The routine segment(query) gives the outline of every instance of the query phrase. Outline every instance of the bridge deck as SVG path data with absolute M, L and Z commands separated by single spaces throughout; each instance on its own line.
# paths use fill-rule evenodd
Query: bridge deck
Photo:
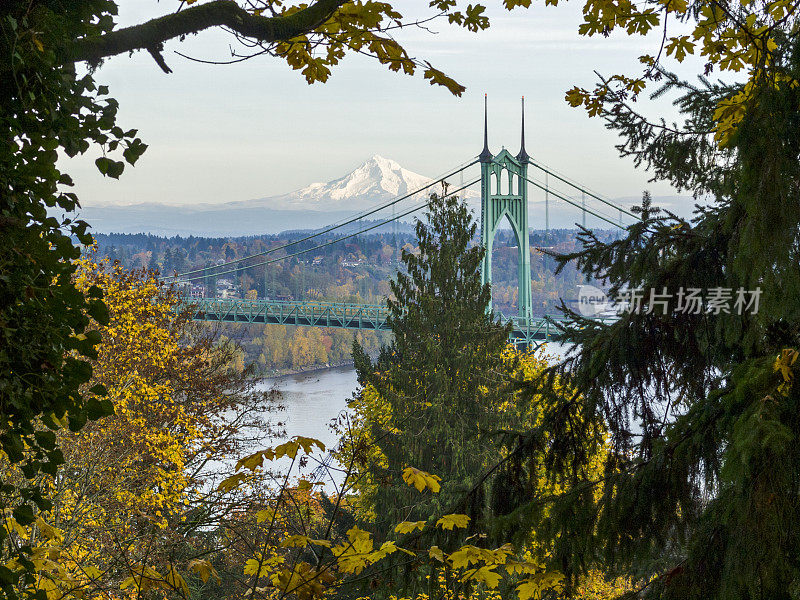
M 382 305 L 369 305 L 314 301 L 283 301 L 206 298 L 186 301 L 194 308 L 193 320 L 216 322 L 249 323 L 292 325 L 343 328 L 362 330 L 388 330 L 388 309 Z M 545 317 L 535 317 L 529 320 L 518 317 L 508 317 L 499 314 L 502 323 L 512 322 L 512 332 L 509 339 L 514 344 L 532 346 L 548 340 L 554 332 L 553 324 Z M 563 320 L 563 317 L 550 317 L 555 321 Z

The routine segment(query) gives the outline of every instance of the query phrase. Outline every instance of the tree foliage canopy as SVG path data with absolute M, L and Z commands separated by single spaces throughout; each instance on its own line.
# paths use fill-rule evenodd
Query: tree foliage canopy
M 413 59 L 386 33 L 403 22 L 389 3 L 320 0 L 307 6 L 268 1 L 258 8 L 245 9 L 230 0 L 181 5 L 176 13 L 126 29 L 116 29 L 117 2 L 109 0 L 82 0 L 75 2 L 16 0 L 4 3 L 0 9 L 0 225 L 6 250 L 0 258 L 0 370 L 4 373 L 0 388 L 0 447 L 12 461 L 25 461 L 28 476 L 43 468 L 52 473 L 62 458 L 48 433 L 34 431 L 37 418 L 54 427 L 63 419 L 77 430 L 90 418 L 107 414 L 111 406 L 101 399 L 105 390 L 99 385 L 86 389 L 92 370 L 89 360 L 96 356 L 100 334 L 88 329 L 91 318 L 102 325 L 107 317 L 99 286 L 80 292 L 72 281 L 79 251 L 73 240 L 89 245 L 92 241 L 85 222 L 72 218 L 78 202 L 70 177 L 55 165 L 60 153 L 72 157 L 96 147 L 104 153 L 95 163 L 102 174 L 118 179 L 127 164 L 133 165 L 146 147 L 134 129 L 123 130 L 116 122 L 118 104 L 79 62 L 94 68 L 102 58 L 137 49 L 147 49 L 164 68 L 161 45 L 166 40 L 223 25 L 247 42 L 303 71 L 308 81 L 322 81 L 347 52 L 369 53 L 392 69 L 412 73 L 422 65 L 427 78 L 459 94 L 461 87 L 436 69 Z M 461 12 L 448 1 L 432 7 L 455 24 L 474 29 L 487 25 L 479 11 Z M 25 497 L 45 509 L 47 503 L 35 489 L 26 489 Z M 11 583 L 6 573 L 0 569 L 0 585 Z M 3 494 L 16 494 L 14 486 L 1 488 Z
M 421 70 L 432 85 L 442 85 L 459 96 L 465 88 L 426 60 L 415 58 L 392 35 L 393 31 L 405 27 L 416 27 L 436 19 L 474 32 L 490 26 L 483 7 L 470 5 L 462 9 L 453 0 L 432 0 L 427 12 L 411 18 L 404 17 L 396 3 L 374 1 L 354 2 L 347 0 L 316 0 L 307 4 L 274 0 L 240 3 L 234 0 L 190 1 L 178 4 L 177 10 L 145 22 L 122 28 L 113 27 L 118 4 L 107 0 L 79 2 L 76 10 L 63 15 L 61 4 L 48 2 L 14 2 L 7 13 L 21 29 L 24 43 L 52 60 L 54 65 L 67 66 L 81 62 L 94 66 L 109 57 L 140 50 L 148 51 L 163 71 L 172 72 L 162 53 L 166 42 L 216 28 L 223 28 L 238 40 L 229 63 L 263 55 L 277 57 L 301 72 L 309 83 L 327 81 L 333 68 L 347 55 L 357 53 L 372 57 L 392 71 L 413 74 Z M 63 16 L 77 17 L 88 26 L 81 29 L 56 28 L 56 20 Z M 0 77 L 11 77 L 18 67 L 4 56 L 0 61 Z
M 551 396 L 524 397 L 517 389 L 540 378 L 548 365 L 545 357 L 520 353 L 508 345 L 509 327 L 498 324 L 489 308 L 490 286 L 481 282 L 481 263 L 485 249 L 473 243 L 477 227 L 462 200 L 433 196 L 425 220 L 417 220 L 418 250 L 403 253 L 402 260 L 407 269 L 392 282 L 393 298 L 389 300 L 393 338 L 373 363 L 356 344 L 354 352 L 361 389 L 351 405 L 355 416 L 339 454 L 341 462 L 354 465 L 356 497 L 351 501 L 357 517 L 369 524 L 379 539 L 416 540 L 417 545 L 434 543 L 444 570 L 417 570 L 393 585 L 404 594 L 420 590 L 428 594 L 468 595 L 478 577 L 459 578 L 457 569 L 484 561 L 494 543 L 503 545 L 510 574 L 522 561 L 528 565 L 518 571 L 523 579 L 500 578 L 491 562 L 473 568 L 503 594 L 515 589 L 520 598 L 535 597 L 547 590 L 552 594 L 563 587 L 558 564 L 550 561 L 553 537 L 537 532 L 537 524 L 548 512 L 549 498 L 566 492 L 566 479 L 548 478 L 543 461 L 548 434 L 542 427 L 543 406 Z M 583 479 L 598 478 L 604 453 L 601 435 L 596 435 L 581 450 L 592 458 Z M 564 399 L 573 394 L 555 379 L 552 392 Z M 613 588 L 594 572 L 590 573 L 601 594 Z M 416 495 L 410 487 L 436 492 L 429 495 Z M 387 587 L 385 594 L 397 593 Z
M 214 484 L 221 479 L 218 462 L 238 453 L 249 443 L 269 439 L 273 433 L 264 418 L 275 406 L 269 393 L 257 391 L 248 371 L 236 370 L 237 347 L 219 341 L 217 332 L 193 323 L 187 310 L 176 310 L 182 299 L 150 271 L 125 272 L 121 268 L 82 260 L 75 280 L 80 291 L 96 286 L 103 287 L 110 317 L 105 325 L 95 324 L 103 340 L 92 363 L 91 385 L 104 384 L 114 414 L 88 423 L 77 433 L 62 429 L 54 435 L 64 461 L 56 474 L 40 473 L 33 481 L 48 501 L 48 509 L 38 511 L 32 524 L 14 515 L 20 512 L 8 509 L 4 518 L 3 567 L 19 578 L 18 593 L 50 600 L 120 594 L 122 590 L 159 590 L 185 599 L 193 571 L 206 580 L 214 570 L 204 557 L 223 546 L 205 533 L 234 518 L 243 502 L 241 493 L 213 493 Z M 2 457 L 0 463 L 5 481 L 11 485 L 26 481 L 22 469 Z M 15 548 L 23 557 L 15 558 Z
M 795 7 L 778 3 L 742 3 L 744 30 L 760 21 L 771 21 L 769 56 L 752 66 L 749 80 L 738 85 L 711 82 L 689 83 L 662 69 L 663 93 L 675 93 L 686 120 L 682 127 L 650 124 L 613 93 L 597 109 L 609 127 L 621 133 L 620 150 L 668 181 L 708 201 L 687 221 L 653 207 L 647 194 L 640 210 L 643 219 L 615 243 L 602 242 L 586 230 L 583 235 L 585 249 L 560 259 L 577 260 L 586 274 L 609 281 L 612 296 L 624 289 L 644 290 L 642 310 L 623 314 L 618 322 L 606 326 L 574 315 L 578 326 L 565 331 L 565 339 L 580 345 L 557 371 L 583 395 L 569 404 L 580 411 L 585 421 L 607 423 L 612 447 L 599 497 L 570 498 L 556 504 L 553 528 L 570 533 L 561 538 L 560 558 L 577 571 L 600 559 L 651 578 L 645 592 L 662 598 L 794 598 L 799 575 L 797 527 L 798 435 L 795 359 L 800 342 L 798 232 L 800 187 L 800 91 L 797 86 L 800 58 Z M 679 310 L 673 301 L 665 312 L 650 294 L 700 288 L 706 301 L 715 289 L 729 293 L 760 291 L 760 304 L 739 310 L 714 308 L 708 301 L 697 311 Z M 574 433 L 562 413 L 567 404 L 557 401 L 545 419 L 554 435 L 548 462 L 554 473 L 573 473 L 577 463 L 565 460 L 591 432 Z M 722 7 L 714 36 L 734 26 L 729 7 Z M 720 109 L 735 97 L 737 119 L 725 121 Z M 722 60 L 720 53 L 710 55 L 713 66 Z
M 632 314 L 609 327 L 582 320 L 567 335 L 581 346 L 553 376 L 577 393 L 560 396 L 552 378 L 528 383 L 531 393 L 550 397 L 528 447 L 544 449 L 551 478 L 582 492 L 556 497 L 548 516 L 553 563 L 570 575 L 604 559 L 651 579 L 644 592 L 679 598 L 796 598 L 800 571 L 797 534 L 800 428 L 795 370 L 800 337 L 798 230 L 800 65 L 796 1 L 587 0 L 580 34 L 605 36 L 618 29 L 635 36 L 663 28 L 659 50 L 642 56 L 642 74 L 610 74 L 592 90 L 574 88 L 565 97 L 574 106 L 582 105 L 622 135 L 620 150 L 657 176 L 714 201 L 688 222 L 642 206 L 642 221 L 617 242 L 604 243 L 585 233 L 586 250 L 572 255 L 590 275 L 608 280 L 616 291 L 624 287 L 763 289 L 760 313 Z M 241 43 L 233 60 L 265 54 L 284 61 L 311 82 L 324 81 L 348 53 L 368 54 L 393 71 L 422 75 L 458 95 L 464 88 L 437 68 L 411 54 L 391 36 L 392 29 L 408 25 L 395 3 L 318 0 L 306 6 L 273 0 L 242 4 L 227 0 L 181 4 L 176 12 L 124 29 L 115 28 L 116 1 L 11 0 L 0 8 L 0 226 L 5 246 L 0 261 L 0 448 L 24 479 L 3 478 L 0 501 L 10 527 L 0 528 L 0 539 L 12 554 L 0 570 L 2 590 L 34 589 L 50 547 L 35 555 L 18 527 L 50 531 L 35 515 L 52 507 L 39 488 L 20 481 L 53 474 L 64 459 L 53 431 L 65 422 L 74 430 L 111 411 L 105 386 L 90 384 L 101 338 L 91 321 L 104 327 L 109 315 L 99 286 L 75 287 L 76 240 L 88 245 L 87 224 L 71 217 L 78 203 L 70 177 L 55 166 L 60 152 L 72 157 L 94 146 L 104 150 L 96 164 L 102 174 L 116 178 L 146 149 L 135 130 L 123 130 L 116 122 L 117 104 L 79 62 L 95 68 L 106 57 L 146 49 L 166 72 L 163 43 L 214 27 L 227 28 Z M 508 550 L 461 546 L 445 558 L 469 580 L 495 588 L 499 564 L 508 564 Z M 396 551 L 393 545 L 375 548 L 370 537 L 356 527 L 339 539 L 335 565 L 350 575 Z M 680 125 L 648 120 L 631 105 L 650 82 L 665 84 L 662 91 L 677 90 L 686 121 Z M 687 83 L 666 70 L 667 58 L 682 62 L 692 53 L 705 58 L 704 77 L 721 71 L 744 75 L 740 83 Z M 474 32 L 489 26 L 482 6 L 432 0 L 429 14 Z M 280 589 L 320 592 L 312 563 L 297 559 L 290 568 L 271 562 Z M 402 372 L 392 384 L 409 399 L 429 381 L 454 399 L 465 390 L 434 370 L 421 382 Z M 449 351 L 410 333 L 396 350 L 423 361 L 436 353 L 445 360 Z M 420 465 L 401 465 L 405 482 L 432 494 L 437 480 Z M 185 594 L 174 571 L 156 576 L 142 566 L 129 585 L 158 581 Z M 608 432 L 610 445 L 604 477 L 589 481 L 595 452 Z M 267 556 L 258 555 L 248 567 L 256 593 Z M 441 515 L 439 529 L 461 527 L 463 517 Z M 458 329 L 439 328 L 440 339 L 460 343 Z M 466 466 L 472 456 L 452 454 L 436 458 Z M 505 8 L 528 7 L 531 0 L 504 0 Z M 294 539 L 288 547 L 315 545 L 308 539 Z M 464 371 L 465 380 L 481 385 L 475 372 Z M 440 562 L 444 555 L 430 548 L 429 559 Z M 529 596 L 541 590 L 531 576 Z M 440 290 L 458 291 L 445 278 Z M 396 292 L 415 298 L 400 282 Z M 525 567 L 541 574 L 538 563 Z

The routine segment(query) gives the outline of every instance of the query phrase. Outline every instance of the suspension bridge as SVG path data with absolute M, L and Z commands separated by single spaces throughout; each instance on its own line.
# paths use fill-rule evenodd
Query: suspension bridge
M 518 346 L 533 347 L 549 339 L 563 315 L 533 315 L 532 307 L 529 228 L 529 186 L 544 193 L 545 230 L 549 232 L 551 203 L 559 210 L 566 205 L 580 212 L 583 228 L 588 215 L 606 226 L 623 229 L 638 216 L 565 176 L 559 174 L 529 156 L 525 148 L 525 114 L 523 97 L 520 150 L 515 156 L 504 148 L 495 156 L 488 148 L 488 115 L 485 101 L 483 149 L 479 155 L 415 190 L 292 241 L 265 251 L 176 275 L 174 280 L 184 285 L 211 277 L 242 273 L 246 269 L 261 267 L 313 252 L 395 222 L 428 206 L 428 202 L 418 203 L 410 209 L 397 212 L 396 206 L 460 175 L 462 182 L 445 187 L 444 196 L 457 195 L 476 185 L 480 185 L 480 221 L 481 243 L 486 250 L 481 270 L 483 283 L 492 284 L 492 249 L 495 236 L 505 218 L 510 225 L 517 245 L 518 273 L 517 315 L 495 314 L 500 322 L 511 324 L 510 342 Z M 192 308 L 194 320 L 214 322 L 291 325 L 380 331 L 388 329 L 388 308 L 384 305 L 358 304 L 320 301 L 223 298 L 185 299 L 184 303 Z M 392 216 L 324 241 L 319 239 L 388 209 L 392 208 Z M 464 172 L 477 165 L 481 175 L 464 184 Z M 302 249 L 292 248 L 315 239 L 318 244 Z M 284 250 L 284 255 L 270 257 Z

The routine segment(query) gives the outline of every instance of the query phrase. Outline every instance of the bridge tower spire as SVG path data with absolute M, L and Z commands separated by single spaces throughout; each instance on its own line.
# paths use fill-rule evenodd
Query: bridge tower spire
M 518 252 L 518 315 L 526 319 L 531 319 L 532 309 L 527 191 L 527 170 L 529 157 L 525 150 L 524 127 L 524 97 L 522 103 L 521 150 L 515 158 L 504 147 L 498 155 L 493 156 L 488 148 L 488 128 L 487 101 L 485 96 L 484 125 L 484 147 L 479 157 L 481 168 L 481 241 L 486 251 L 482 265 L 482 283 L 492 285 L 492 252 L 493 242 L 497 229 L 505 216 L 508 220 L 516 237 Z
M 520 151 L 517 155 L 517 160 L 521 163 L 525 163 L 526 165 L 530 157 L 527 153 L 525 147 L 525 111 L 524 96 L 522 96 L 521 105 L 522 112 L 521 117 L 521 144 Z
M 488 94 L 485 94 L 484 103 L 484 145 L 482 151 L 478 157 L 481 163 L 487 162 L 491 162 L 493 156 L 488 147 Z

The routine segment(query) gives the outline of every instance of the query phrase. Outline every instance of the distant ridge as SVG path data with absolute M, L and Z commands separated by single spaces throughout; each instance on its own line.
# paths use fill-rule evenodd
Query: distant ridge
M 291 193 L 242 201 L 233 201 L 221 204 L 202 204 L 191 206 L 178 206 L 155 203 L 145 203 L 125 206 L 99 205 L 83 207 L 79 216 L 89 223 L 94 231 L 101 233 L 150 233 L 165 237 L 180 236 L 231 237 L 281 233 L 288 230 L 308 230 L 319 229 L 418 189 L 431 182 L 431 178 L 408 170 L 392 159 L 374 155 L 344 176 L 325 183 L 313 183 Z M 579 213 L 572 209 L 555 211 L 551 209 L 550 224 L 551 228 L 573 228 L 580 219 Z M 531 228 L 542 228 L 544 224 L 544 203 L 540 194 L 530 193 L 529 221 Z M 397 205 L 398 212 L 403 212 L 426 201 L 431 192 L 440 191 L 437 184 Z M 477 218 L 479 214 L 479 192 L 471 188 L 460 195 L 466 197 Z M 687 200 L 679 197 L 664 198 L 665 207 L 673 209 Z M 372 222 L 392 217 L 391 208 L 369 216 Z M 639 202 L 622 202 L 627 206 Z M 654 198 L 654 203 L 658 205 L 660 198 Z

